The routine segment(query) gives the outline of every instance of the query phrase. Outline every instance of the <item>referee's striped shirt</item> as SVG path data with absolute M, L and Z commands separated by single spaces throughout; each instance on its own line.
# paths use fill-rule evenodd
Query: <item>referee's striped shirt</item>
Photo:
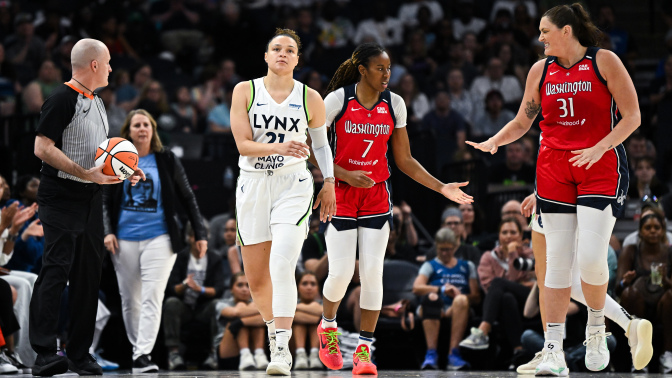
M 63 151 L 68 158 L 85 169 L 89 169 L 95 166 L 95 155 L 98 145 L 107 139 L 109 128 L 108 121 L 103 102 L 97 95 L 90 95 L 67 83 L 56 88 L 46 100 L 42 106 L 40 119 L 37 131 L 55 142 L 55 146 Z M 86 183 L 90 182 L 56 169 L 43 161 L 41 170 L 43 174 Z

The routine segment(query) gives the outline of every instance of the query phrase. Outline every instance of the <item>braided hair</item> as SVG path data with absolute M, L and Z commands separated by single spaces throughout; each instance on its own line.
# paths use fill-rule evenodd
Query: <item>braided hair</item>
M 360 80 L 360 75 L 358 67 L 362 65 L 367 68 L 371 58 L 378 56 L 386 51 L 384 47 L 377 43 L 363 43 L 358 46 L 353 53 L 352 56 L 341 64 L 333 76 L 326 90 L 326 95 L 337 89 L 352 84 L 356 83 Z

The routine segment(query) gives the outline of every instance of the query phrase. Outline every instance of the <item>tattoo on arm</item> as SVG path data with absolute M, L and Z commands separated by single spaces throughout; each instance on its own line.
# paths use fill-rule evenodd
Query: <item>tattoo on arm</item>
M 526 105 L 525 112 L 528 118 L 531 119 L 535 119 L 541 108 L 540 104 L 536 104 L 533 98 L 532 100 L 527 102 Z
M 607 150 L 611 150 L 613 147 L 613 145 L 610 145 Z

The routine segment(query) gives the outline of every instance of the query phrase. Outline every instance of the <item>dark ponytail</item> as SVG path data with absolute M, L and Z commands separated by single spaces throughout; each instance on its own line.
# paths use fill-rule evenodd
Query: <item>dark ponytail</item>
M 561 28 L 567 25 L 571 26 L 574 35 L 582 46 L 587 47 L 599 46 L 602 34 L 600 30 L 592 22 L 589 14 L 580 3 L 575 3 L 571 5 L 559 5 L 548 10 L 542 17 L 546 17 L 555 25 L 559 28 Z
M 382 46 L 376 43 L 363 43 L 358 46 L 353 53 L 352 56 L 341 64 L 333 76 L 326 90 L 326 95 L 339 88 L 359 82 L 360 74 L 358 68 L 361 65 L 367 67 L 371 58 L 380 55 L 386 51 Z

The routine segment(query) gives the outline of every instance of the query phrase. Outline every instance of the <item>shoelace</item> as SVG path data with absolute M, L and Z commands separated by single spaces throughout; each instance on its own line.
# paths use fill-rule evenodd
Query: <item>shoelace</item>
M 329 351 L 329 354 L 337 354 L 338 352 L 338 338 L 337 336 L 342 334 L 341 332 L 333 331 L 328 331 L 326 332 L 321 332 L 320 334 L 325 336 L 327 340 L 327 347 Z
M 356 352 L 355 354 L 361 362 L 370 363 L 370 355 L 368 349 L 367 350 L 363 350 L 360 352 Z
M 554 363 L 559 364 L 560 364 L 560 358 L 558 355 L 562 352 L 558 351 L 559 352 L 553 351 L 548 351 L 547 353 L 543 354 L 542 358 L 543 356 L 542 362 L 546 362 L 551 359 L 552 359 Z M 564 362 L 564 355 L 562 359 L 563 361 L 561 362 Z
M 601 343 L 602 342 L 598 339 L 606 339 L 607 337 L 612 335 L 612 333 L 611 332 L 607 332 L 603 334 L 597 333 L 589 335 L 588 339 L 583 342 L 583 345 L 586 346 L 595 342 Z M 598 344 L 599 348 L 600 344 Z

